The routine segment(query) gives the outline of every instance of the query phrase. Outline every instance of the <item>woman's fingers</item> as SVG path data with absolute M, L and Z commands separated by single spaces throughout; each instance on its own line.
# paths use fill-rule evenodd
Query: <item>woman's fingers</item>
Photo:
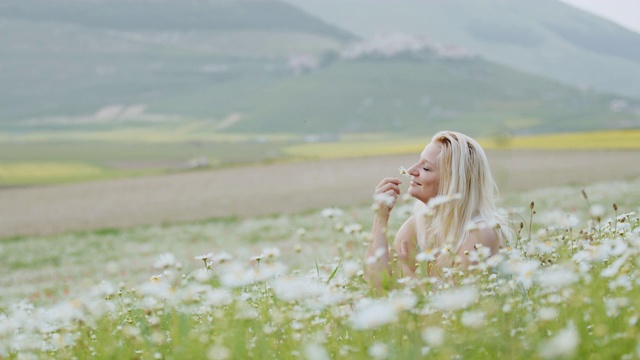
M 389 177 L 385 178 L 379 183 L 377 187 L 379 187 L 387 183 L 393 183 L 397 185 L 401 184 L 403 182 L 398 178 L 392 177 Z
M 401 194 L 400 193 L 400 189 L 398 185 L 394 183 L 387 183 L 385 184 L 380 186 L 376 189 L 376 193 L 385 193 L 389 191 L 393 191 L 397 195 Z
M 378 213 L 387 216 L 393 207 L 400 193 L 399 185 L 402 183 L 400 179 L 391 177 L 389 177 L 382 180 L 378 185 L 375 190 L 374 197 L 378 205 Z
M 390 184 L 394 185 L 399 188 L 398 186 L 403 182 L 400 179 L 396 178 L 389 177 L 384 179 L 376 186 L 376 192 L 383 187 Z

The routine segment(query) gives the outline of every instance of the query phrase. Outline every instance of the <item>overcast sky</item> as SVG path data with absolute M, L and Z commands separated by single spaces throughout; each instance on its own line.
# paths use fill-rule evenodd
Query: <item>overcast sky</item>
M 640 33 L 640 0 L 559 0 L 576 7 L 582 9 L 615 22 L 627 28 Z

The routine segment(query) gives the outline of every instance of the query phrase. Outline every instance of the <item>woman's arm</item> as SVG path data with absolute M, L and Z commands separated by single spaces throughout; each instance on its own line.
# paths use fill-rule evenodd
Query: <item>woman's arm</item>
M 365 255 L 365 277 L 370 284 L 377 288 L 382 288 L 383 282 L 390 278 L 391 272 L 390 263 L 389 248 L 386 233 L 389 219 L 391 211 L 400 192 L 399 186 L 401 182 L 398 178 L 384 178 L 378 185 L 375 190 L 374 197 L 376 201 L 377 208 L 371 232 L 372 238 Z
M 373 237 L 365 258 L 365 266 L 367 279 L 375 288 L 381 288 L 385 279 L 390 279 L 392 276 L 391 261 L 391 256 L 389 252 L 385 229 L 388 219 L 381 219 L 376 216 L 373 227 L 372 232 Z M 416 263 L 415 257 L 417 253 L 415 220 L 413 215 L 406 220 L 397 232 L 394 242 L 394 248 L 401 266 L 402 276 L 408 276 L 415 277 Z M 382 249 L 378 255 L 375 254 L 376 249 Z M 375 263 L 372 259 L 376 259 Z
M 398 231 L 394 243 L 394 247 L 399 259 L 403 276 L 415 277 L 416 265 L 416 256 L 418 252 L 417 245 L 417 241 L 415 215 L 413 215 L 408 219 L 407 219 Z

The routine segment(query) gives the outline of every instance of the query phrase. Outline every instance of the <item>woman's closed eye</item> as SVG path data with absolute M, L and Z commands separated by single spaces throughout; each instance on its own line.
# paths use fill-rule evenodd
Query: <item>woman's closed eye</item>
M 429 168 L 423 167 L 423 170 L 427 171 L 431 171 Z

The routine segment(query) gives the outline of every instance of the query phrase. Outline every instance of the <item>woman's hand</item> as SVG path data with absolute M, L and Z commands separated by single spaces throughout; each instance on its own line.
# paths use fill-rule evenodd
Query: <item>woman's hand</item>
M 400 190 L 399 186 L 402 182 L 401 179 L 390 177 L 384 179 L 376 186 L 374 194 L 374 199 L 377 205 L 377 210 L 376 214 L 388 218 L 391 211 L 397 199 L 400 194 Z

